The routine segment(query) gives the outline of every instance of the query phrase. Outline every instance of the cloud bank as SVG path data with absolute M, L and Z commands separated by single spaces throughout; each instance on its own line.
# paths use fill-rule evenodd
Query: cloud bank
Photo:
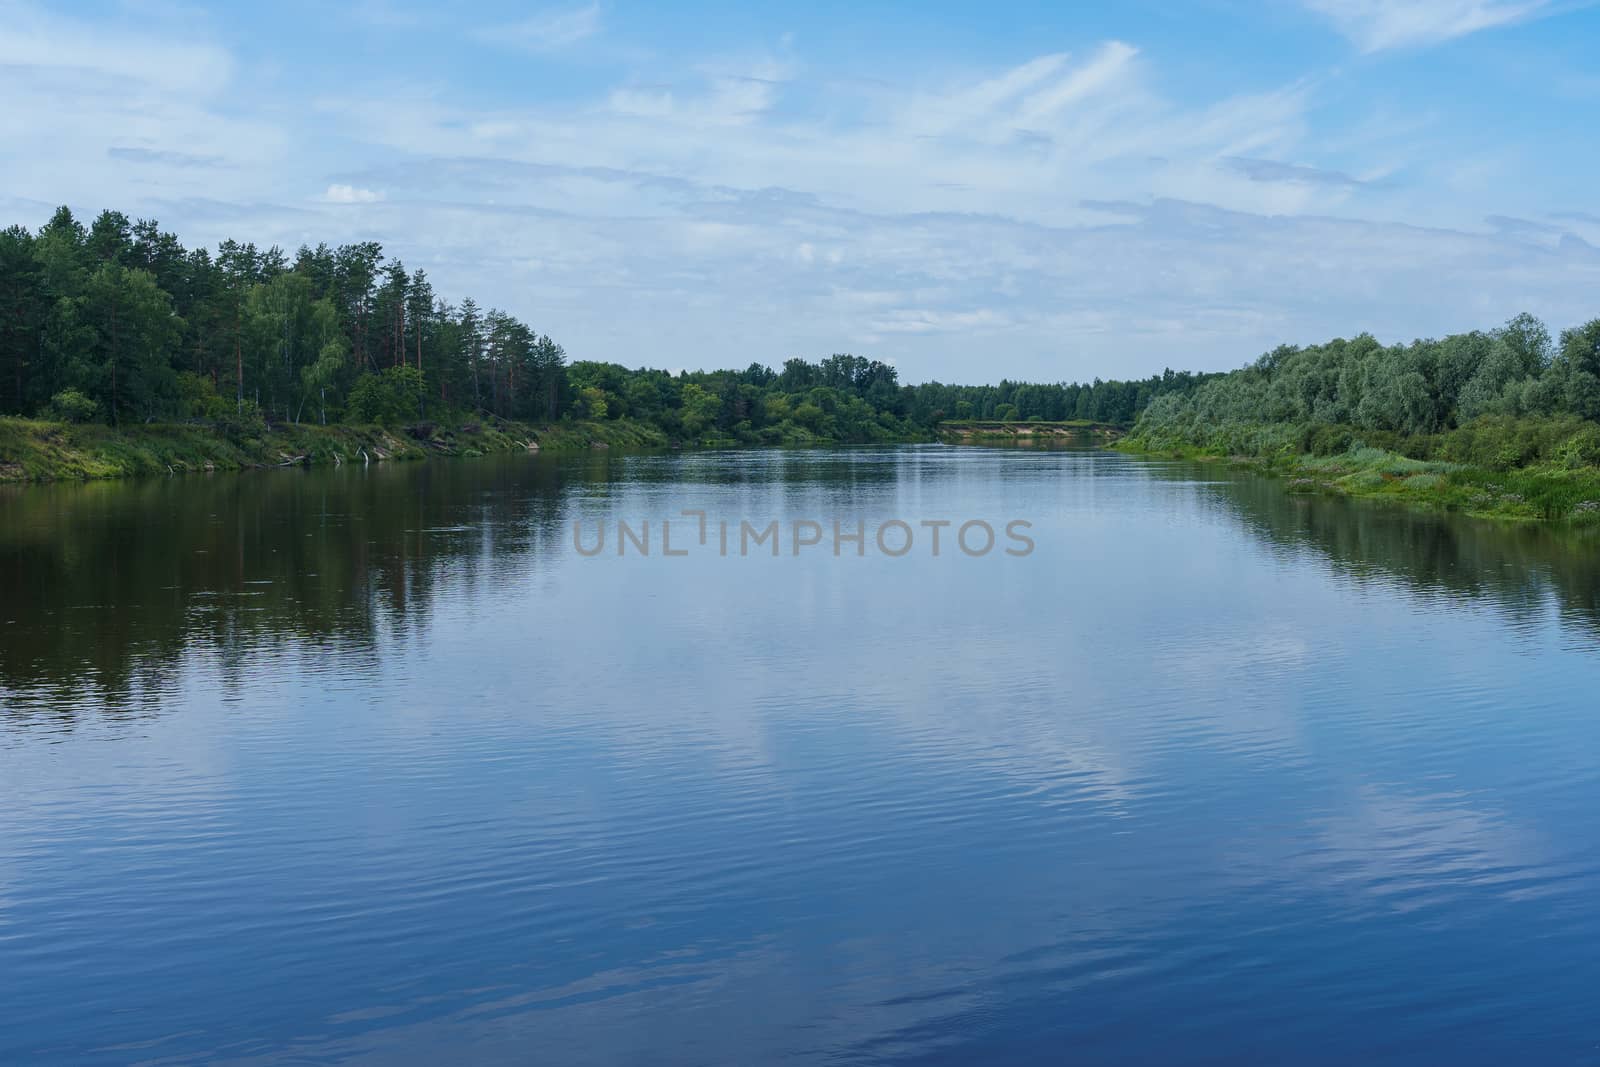
M 896 362 L 907 379 L 1083 378 L 1238 365 L 1272 345 L 1372 330 L 1391 340 L 1495 323 L 1525 308 L 1563 325 L 1592 316 L 1600 279 L 1600 218 L 1583 203 L 1531 205 L 1506 195 L 1499 159 L 1460 160 L 1419 135 L 1415 117 L 1373 113 L 1328 126 L 1325 79 L 1311 76 L 1233 91 L 1177 92 L 1163 64 L 1132 40 L 1104 40 L 1002 64 L 942 66 L 902 77 L 850 78 L 785 43 L 745 54 L 617 60 L 559 95 L 446 81 L 332 81 L 301 88 L 305 72 L 260 65 L 177 22 L 139 29 L 0 5 L 0 88 L 11 102 L 0 143 L 5 219 L 38 226 L 56 203 L 157 217 L 192 243 L 234 236 L 262 244 L 375 239 L 434 279 L 442 294 L 501 305 L 562 340 L 575 356 L 672 367 L 749 364 L 849 350 Z M 1314 4 L 1366 49 L 1418 43 L 1539 14 L 1504 4 Z M 553 10 L 463 36 L 463 61 L 487 63 L 506 50 L 567 58 L 610 37 L 598 6 Z M 388 7 L 380 33 L 437 34 Z

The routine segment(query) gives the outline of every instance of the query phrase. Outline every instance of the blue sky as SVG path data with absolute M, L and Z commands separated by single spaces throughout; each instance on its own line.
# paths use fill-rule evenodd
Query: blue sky
M 63 201 L 86 215 L 106 206 L 157 219 L 192 245 L 234 236 L 264 244 L 377 239 L 410 267 L 425 267 L 441 295 L 503 307 L 563 342 L 572 356 L 679 369 L 852 352 L 895 362 L 905 380 L 1079 379 L 1238 366 L 1271 346 L 1370 331 L 1389 341 L 1493 325 L 1525 309 L 1561 328 L 1600 314 L 1600 67 L 1600 6 L 1559 0 L 1133 0 L 1092 10 L 1044 2 L 764 5 L 719 2 L 420 5 L 407 0 L 202 7 L 164 0 L 41 5 L 0 1 L 0 220 L 37 226 Z

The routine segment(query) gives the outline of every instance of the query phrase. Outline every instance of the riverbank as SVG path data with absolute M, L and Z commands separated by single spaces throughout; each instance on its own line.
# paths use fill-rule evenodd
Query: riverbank
M 570 452 L 596 448 L 741 447 L 753 444 L 811 448 L 840 442 L 796 431 L 758 442 L 712 433 L 681 443 L 653 424 L 633 419 L 563 421 L 541 425 L 490 419 L 451 427 L 426 422 L 408 427 L 284 424 L 241 432 L 207 424 L 157 424 L 122 427 L 0 417 L 0 483 L 81 481 L 149 475 L 417 460 L 441 456 L 471 456 L 523 450 Z M 877 443 L 913 443 L 935 440 L 951 443 L 1042 443 L 1065 440 L 1106 445 L 1123 431 L 1109 424 L 1086 422 L 947 422 L 923 434 L 879 438 Z
M 1290 493 L 1324 493 L 1392 501 L 1421 509 L 1457 512 L 1477 517 L 1511 521 L 1559 523 L 1576 526 L 1600 526 L 1600 468 L 1583 466 L 1572 468 L 1551 464 L 1502 471 L 1447 461 L 1414 459 L 1386 449 L 1359 446 L 1335 455 L 1281 454 L 1265 457 L 1220 454 L 1194 447 L 1151 447 L 1134 437 L 1113 445 L 1121 451 L 1152 457 L 1228 463 L 1282 479 Z
M 1111 424 L 1082 420 L 1057 421 L 945 420 L 937 426 L 937 438 L 948 443 L 967 443 L 998 442 L 1029 443 L 1041 441 L 1068 440 L 1104 444 L 1116 440 L 1126 429 Z
M 69 424 L 0 416 L 0 482 L 80 481 L 154 474 L 175 474 L 298 466 L 318 466 L 418 460 L 439 456 L 472 456 L 520 450 L 576 451 L 599 447 L 663 448 L 672 443 L 660 429 L 634 420 L 572 421 L 540 426 L 492 419 L 450 427 L 424 423 L 409 427 L 286 425 L 244 433 L 229 433 L 215 427 L 191 424 L 147 425 L 118 429 L 99 424 Z

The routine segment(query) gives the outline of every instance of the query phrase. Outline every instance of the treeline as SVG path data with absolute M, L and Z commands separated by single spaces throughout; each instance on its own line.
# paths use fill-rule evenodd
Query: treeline
M 1557 459 L 1567 466 L 1600 462 L 1600 435 L 1592 424 L 1600 419 L 1600 319 L 1563 331 L 1557 340 L 1539 319 L 1523 313 L 1497 329 L 1385 346 L 1368 334 L 1307 347 L 1281 346 L 1242 369 L 1212 378 L 1187 393 L 1158 396 L 1142 411 L 1135 438 L 1157 449 L 1189 447 L 1256 455 L 1282 449 L 1327 454 L 1359 440 L 1425 458 L 1453 459 L 1501 469 Z
M 437 298 L 424 271 L 408 272 L 399 260 L 387 262 L 377 242 L 300 248 L 291 260 L 282 250 L 225 240 L 214 255 L 205 248 L 189 250 L 151 219 L 132 222 L 120 212 L 103 211 L 87 229 L 63 206 L 36 234 L 16 225 L 0 234 L 0 412 L 117 424 L 202 418 L 383 422 L 420 417 L 430 409 L 470 408 L 509 417 L 556 417 L 565 355 L 558 344 L 501 311 L 480 309 L 469 299 L 454 307 Z
M 757 443 L 801 443 L 809 440 L 872 441 L 928 435 L 942 422 L 957 420 L 1046 421 L 1084 420 L 1128 425 L 1152 399 L 1167 392 L 1191 392 L 1206 376 L 1172 372 L 1135 382 L 1097 380 L 1088 384 L 1038 384 L 1003 381 L 997 385 L 965 386 L 934 382 L 901 386 L 894 366 L 854 355 L 836 354 L 816 363 L 791 358 L 777 371 L 756 363 L 741 371 L 688 372 L 674 376 L 659 370 L 631 370 L 615 364 L 579 362 L 567 369 L 574 396 L 572 412 L 584 419 L 630 417 L 654 423 L 673 435 L 691 439 L 718 438 Z
M 1191 393 L 1207 376 L 1171 373 L 1136 382 L 1096 381 L 1088 384 L 902 385 L 893 366 L 848 354 L 814 363 L 792 358 L 779 371 L 757 364 L 738 370 L 671 373 L 595 362 L 568 363 L 562 346 L 503 311 L 481 308 L 470 298 L 453 305 L 436 294 L 424 270 L 409 271 L 374 242 L 299 248 L 294 254 L 230 240 L 216 247 L 188 249 L 156 223 L 105 210 L 87 228 L 64 206 L 36 233 L 17 225 L 0 233 L 0 414 L 107 423 L 205 422 L 240 431 L 275 422 L 399 423 L 491 417 L 546 423 L 565 418 L 643 420 L 680 439 L 768 442 L 877 440 L 925 434 L 944 419 L 1081 420 L 1127 424 L 1156 396 Z

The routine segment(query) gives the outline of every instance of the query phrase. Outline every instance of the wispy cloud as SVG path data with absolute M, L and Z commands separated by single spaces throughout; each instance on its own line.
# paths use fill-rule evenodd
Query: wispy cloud
M 481 43 L 533 53 L 546 53 L 571 46 L 598 33 L 602 24 L 601 7 L 597 0 L 585 6 L 575 8 L 544 10 L 517 22 L 481 28 L 471 35 Z
M 1549 0 L 1304 0 L 1307 8 L 1330 19 L 1337 28 L 1366 52 L 1430 45 L 1483 30 L 1557 13 L 1565 8 Z
M 1364 185 L 1364 181 L 1339 171 L 1269 160 L 1240 157 L 1227 157 L 1222 161 L 1226 166 L 1255 182 L 1284 182 L 1331 186 L 1354 187 Z
M 102 86 L 144 85 L 202 93 L 220 88 L 232 74 L 233 62 L 228 52 L 209 44 L 172 39 L 137 31 L 123 32 L 21 3 L 0 3 L 0 68 L 92 78 Z
M 384 193 L 372 189 L 346 184 L 330 184 L 320 199 L 329 204 L 367 204 L 379 202 L 384 199 Z
M 219 188 L 266 172 L 285 144 L 284 132 L 235 82 L 239 65 L 231 51 L 206 37 L 202 19 L 176 23 L 145 17 L 136 19 L 76 17 L 15 0 L 0 0 L 0 98 L 5 100 L 0 166 L 9 195 L 69 203 L 92 211 L 109 205 L 130 209 L 133 197 L 156 192 L 168 197 L 218 195 Z
M 201 155 L 171 150 L 156 150 L 136 147 L 114 146 L 107 150 L 107 156 L 112 159 L 137 163 L 185 168 L 207 168 L 222 165 L 223 161 L 220 157 Z
M 1283 339 L 1309 340 L 1367 327 L 1394 338 L 1496 322 L 1525 307 L 1564 323 L 1577 315 L 1600 270 L 1593 252 L 1514 231 L 1474 232 L 1483 214 L 1463 218 L 1464 228 L 1425 228 L 1347 216 L 1355 190 L 1367 208 L 1412 218 L 1413 188 L 1368 179 L 1397 169 L 1395 159 L 1356 155 L 1350 171 L 1286 162 L 1310 151 L 1311 88 L 1303 84 L 1219 99 L 1170 97 L 1133 46 L 1110 42 L 1080 53 L 1047 55 L 1007 69 L 909 86 L 883 82 L 823 90 L 801 78 L 741 76 L 704 65 L 666 85 L 628 87 L 562 108 L 465 109 L 431 98 L 398 109 L 389 98 L 342 101 L 330 111 L 406 162 L 342 174 L 333 180 L 390 191 L 393 201 L 363 213 L 363 223 L 426 236 L 431 253 L 485 297 L 534 303 L 592 356 L 634 362 L 662 336 L 697 336 L 697 323 L 716 322 L 696 358 L 738 362 L 849 345 L 898 362 L 908 378 L 961 375 L 975 347 L 1003 353 L 1007 372 L 1045 377 L 1158 368 L 1163 363 L 1230 365 Z M 742 98 L 724 83 L 758 87 Z M 630 315 L 607 312 L 621 299 Z
M 0 157 L 2 222 L 43 220 L 54 203 L 151 215 L 196 244 L 234 236 L 265 244 L 380 239 L 394 256 L 429 270 L 449 298 L 469 294 L 533 320 L 585 358 L 700 366 L 852 349 L 898 363 L 907 379 L 1136 374 L 1166 365 L 1225 367 L 1283 340 L 1314 340 L 1363 328 L 1399 338 L 1500 321 L 1524 307 L 1564 325 L 1591 313 L 1600 264 L 1600 220 L 1546 212 L 1594 207 L 1539 179 L 1550 169 L 1461 139 L 1382 85 L 1379 104 L 1327 99 L 1329 80 L 1313 77 L 1232 95 L 1199 89 L 1136 42 L 1109 40 L 1002 66 L 957 68 L 934 61 L 860 76 L 774 39 L 714 56 L 613 50 L 579 83 L 546 93 L 550 64 L 522 64 L 528 78 L 360 80 L 260 58 L 189 23 L 148 26 L 66 16 L 0 0 Z M 564 47 L 599 33 L 603 7 L 551 9 L 482 37 L 525 52 Z M 496 58 L 458 37 L 428 44 L 467 66 Z M 411 48 L 417 34 L 383 33 L 386 47 Z M 1506 219 L 1562 223 L 1549 230 Z M 1371 40 L 1398 40 L 1393 24 Z

